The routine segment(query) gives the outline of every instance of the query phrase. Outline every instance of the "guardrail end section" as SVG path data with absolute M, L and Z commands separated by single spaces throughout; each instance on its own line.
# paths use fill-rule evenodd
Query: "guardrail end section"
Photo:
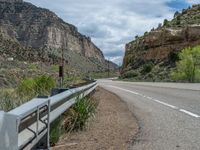
M 0 111 L 0 150 L 17 150 L 18 148 L 18 121 L 17 116 L 13 115 L 10 114 L 2 111 Z

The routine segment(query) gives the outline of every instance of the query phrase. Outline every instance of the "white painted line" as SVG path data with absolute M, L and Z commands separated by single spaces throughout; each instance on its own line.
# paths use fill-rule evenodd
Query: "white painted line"
M 139 93 L 129 90 L 121 88 L 115 86 L 109 85 L 109 87 L 111 87 L 125 91 L 133 94 L 138 95 L 153 101 L 163 105 L 169 107 L 173 109 L 175 109 L 186 114 L 196 118 L 200 118 L 200 116 L 189 111 L 182 109 L 180 109 L 176 106 L 163 102 L 153 98 Z
M 142 95 L 140 94 L 136 92 L 135 92 L 125 89 L 114 86 L 109 85 L 109 87 L 111 87 L 122 90 L 128 92 L 129 92 L 136 95 Z
M 183 109 L 178 110 L 186 114 L 187 114 L 196 118 L 199 118 L 200 116 L 198 115 Z
M 156 102 L 164 105 L 170 107 L 174 109 L 178 109 L 178 107 L 172 105 L 158 100 L 154 99 L 151 99 Z

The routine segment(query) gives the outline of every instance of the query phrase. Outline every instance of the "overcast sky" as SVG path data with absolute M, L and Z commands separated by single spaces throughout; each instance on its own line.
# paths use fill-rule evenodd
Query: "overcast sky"
M 124 54 L 125 48 L 125 44 L 133 40 L 136 35 L 143 35 L 144 31 L 148 31 L 154 27 L 157 27 L 159 23 L 162 23 L 165 18 L 172 19 L 174 13 L 183 9 L 188 7 L 193 4 L 200 3 L 200 0 L 24 0 L 30 2 L 38 6 L 52 10 L 54 12 L 65 21 L 74 25 L 78 27 L 79 31 L 84 34 L 91 37 L 93 42 L 102 50 L 106 58 L 111 60 L 118 64 L 121 63 Z

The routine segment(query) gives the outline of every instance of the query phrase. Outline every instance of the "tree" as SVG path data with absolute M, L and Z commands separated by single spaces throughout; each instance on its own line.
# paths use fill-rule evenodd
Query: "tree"
M 172 75 L 172 79 L 177 81 L 178 80 L 186 81 L 191 82 L 195 82 L 200 79 L 200 46 L 196 46 L 198 47 L 191 48 L 187 48 L 182 51 L 179 55 L 180 61 L 178 61 L 176 67 L 175 71 L 173 71 L 171 75 Z
M 177 11 L 176 11 L 174 15 L 174 19 L 175 18 L 181 14 Z
M 163 23 L 163 25 L 168 27 L 169 26 L 169 22 L 166 18 Z
M 176 18 L 176 25 L 180 25 L 181 23 L 181 16 L 179 14 Z
M 139 37 L 137 34 L 135 37 L 136 41 Z

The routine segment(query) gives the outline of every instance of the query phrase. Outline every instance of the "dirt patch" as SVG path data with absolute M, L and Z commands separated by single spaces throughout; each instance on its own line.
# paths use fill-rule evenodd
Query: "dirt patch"
M 92 98 L 99 101 L 99 106 L 98 104 L 97 112 L 94 119 L 90 121 L 89 125 L 85 131 L 74 133 L 69 134 L 71 135 L 65 135 L 60 141 L 52 150 L 72 150 L 70 149 L 77 150 L 127 150 L 132 141 L 131 140 L 138 131 L 138 126 L 136 120 L 128 109 L 127 105 L 123 102 L 115 95 L 99 87 L 92 96 Z

